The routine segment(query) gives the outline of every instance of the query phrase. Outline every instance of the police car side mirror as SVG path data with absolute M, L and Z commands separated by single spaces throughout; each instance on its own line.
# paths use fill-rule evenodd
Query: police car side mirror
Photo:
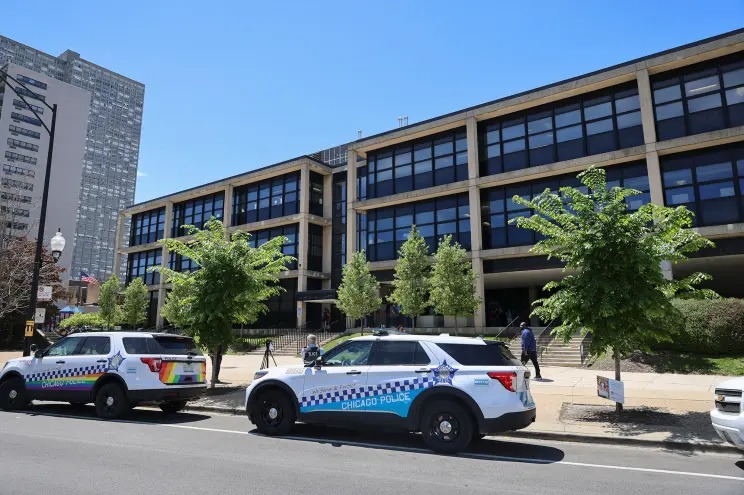
M 30 352 L 34 354 L 37 352 L 38 348 L 39 347 L 35 344 L 31 344 L 30 347 Z

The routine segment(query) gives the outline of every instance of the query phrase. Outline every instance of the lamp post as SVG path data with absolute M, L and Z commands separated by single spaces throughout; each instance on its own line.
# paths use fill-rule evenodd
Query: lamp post
M 8 73 L 6 67 L 5 71 L 0 71 L 0 77 L 6 82 L 5 86 L 13 91 L 36 117 L 50 136 L 49 141 L 45 177 L 41 203 L 34 264 L 34 268 L 31 286 L 28 314 L 28 320 L 34 320 L 37 298 L 40 270 L 42 262 L 42 251 L 50 180 L 57 111 L 57 104 L 49 105 L 44 99 Z M 20 92 L 7 81 L 13 81 L 25 90 L 26 94 L 30 94 L 43 103 L 52 112 L 51 127 L 48 126 Z M 23 356 L 28 356 L 30 353 L 28 337 L 24 337 L 24 343 Z M 64 239 L 61 246 L 64 247 Z M 61 248 L 59 252 L 61 256 Z

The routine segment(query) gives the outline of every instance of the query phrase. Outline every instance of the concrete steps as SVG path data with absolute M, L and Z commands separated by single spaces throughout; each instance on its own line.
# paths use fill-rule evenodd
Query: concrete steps
M 579 367 L 583 367 L 582 354 L 582 336 L 575 336 L 570 342 L 556 341 L 552 341 L 547 344 L 539 360 L 540 364 L 546 366 Z M 586 345 L 588 341 L 583 342 Z

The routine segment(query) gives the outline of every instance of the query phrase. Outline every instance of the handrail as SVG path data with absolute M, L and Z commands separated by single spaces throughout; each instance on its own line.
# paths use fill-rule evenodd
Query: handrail
M 514 322 L 520 318 L 521 317 L 517 316 L 497 333 L 494 339 L 497 339 L 506 329 L 511 327 Z
M 552 319 L 548 324 L 540 333 L 536 338 L 536 342 L 538 357 L 541 358 L 545 350 L 548 346 L 547 344 L 544 345 L 540 344 L 546 340 L 550 343 L 551 338 L 545 339 L 544 336 L 547 330 L 551 327 L 555 320 L 556 319 Z M 550 331 L 546 334 L 550 337 Z

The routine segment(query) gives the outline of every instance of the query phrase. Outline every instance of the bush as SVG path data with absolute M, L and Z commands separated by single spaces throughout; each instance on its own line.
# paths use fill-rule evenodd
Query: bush
M 715 300 L 676 300 L 672 302 L 679 311 L 683 319 L 680 323 L 680 330 L 671 343 L 664 343 L 655 347 L 667 349 L 705 354 L 744 354 L 744 300 L 730 298 Z
M 70 316 L 60 322 L 58 328 L 62 330 L 76 329 L 86 327 L 100 327 L 103 325 L 99 313 L 78 313 Z

